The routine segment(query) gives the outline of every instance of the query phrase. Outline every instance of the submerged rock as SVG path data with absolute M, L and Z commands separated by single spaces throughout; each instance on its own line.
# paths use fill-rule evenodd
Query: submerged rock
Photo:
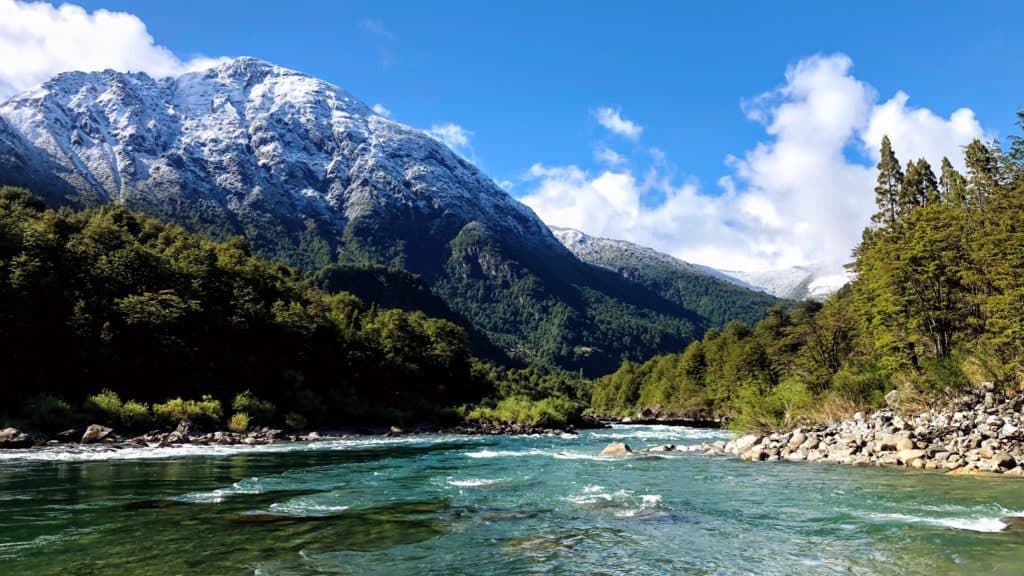
M 598 454 L 601 456 L 617 456 L 626 455 L 632 453 L 633 451 L 629 445 L 624 443 L 610 443 Z

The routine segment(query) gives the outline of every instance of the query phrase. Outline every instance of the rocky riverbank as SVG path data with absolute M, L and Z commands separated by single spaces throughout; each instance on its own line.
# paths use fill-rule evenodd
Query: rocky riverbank
M 955 474 L 998 473 L 1024 477 L 1024 422 L 1022 416 L 1024 395 L 1007 395 L 987 384 L 962 396 L 942 407 L 911 416 L 902 414 L 893 396 L 886 397 L 891 406 L 866 416 L 858 412 L 852 419 L 826 425 L 764 435 L 750 434 L 725 442 L 721 441 L 690 447 L 688 451 L 700 451 L 709 455 L 733 455 L 751 461 L 823 462 L 867 466 L 896 466 L 945 471 Z
M 205 431 L 188 421 L 182 421 L 174 430 L 152 431 L 138 436 L 121 436 L 113 429 L 102 425 L 94 424 L 82 429 L 71 429 L 55 434 L 22 431 L 15 428 L 0 429 L 0 449 L 18 449 L 39 446 L 56 446 L 68 444 L 101 444 L 115 446 L 156 447 L 170 447 L 182 445 L 263 445 L 275 443 L 342 439 L 370 436 L 393 436 L 417 434 L 500 435 L 543 435 L 576 434 L 576 427 L 571 425 L 559 428 L 518 424 L 465 423 L 456 426 L 443 428 L 430 424 L 420 424 L 406 431 L 396 426 L 384 427 L 355 427 L 295 433 L 267 427 L 256 428 L 243 432 L 219 431 Z M 579 428 L 602 428 L 608 426 L 594 420 L 584 420 L 579 424 Z

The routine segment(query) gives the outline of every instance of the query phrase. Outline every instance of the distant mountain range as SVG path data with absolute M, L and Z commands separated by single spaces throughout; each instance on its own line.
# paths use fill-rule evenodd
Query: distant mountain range
M 210 69 L 165 79 L 110 71 L 65 73 L 0 105 L 0 183 L 27 186 L 53 206 L 83 207 L 116 202 L 218 238 L 242 235 L 257 254 L 295 265 L 334 289 L 354 288 L 363 299 L 412 308 L 425 301 L 425 286 L 439 299 L 429 299 L 430 308 L 460 321 L 511 357 L 523 361 L 539 360 L 595 374 L 611 371 L 625 357 L 639 359 L 679 349 L 710 327 L 733 319 L 756 320 L 776 299 L 731 285 L 735 281 L 643 249 L 646 265 L 618 265 L 564 246 L 529 208 L 516 201 L 473 165 L 424 132 L 386 119 L 339 87 L 303 74 L 250 58 L 239 58 Z

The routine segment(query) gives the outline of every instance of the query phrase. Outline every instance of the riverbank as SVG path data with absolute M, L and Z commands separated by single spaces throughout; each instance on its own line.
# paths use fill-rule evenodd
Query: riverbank
M 765 435 L 749 434 L 731 440 L 702 444 L 688 449 L 711 455 L 729 455 L 752 461 L 822 462 L 863 466 L 897 466 L 930 470 L 942 470 L 954 474 L 1004 474 L 1010 476 L 1024 476 L 1024 436 L 1021 412 L 1024 407 L 1024 396 L 1006 394 L 987 384 L 962 395 L 942 407 L 911 416 L 902 414 L 894 396 L 888 397 L 890 406 L 867 416 L 857 412 L 852 419 L 830 424 Z
M 0 429 L 0 449 L 21 449 L 46 446 L 75 445 L 105 445 L 111 447 L 138 447 L 163 448 L 186 445 L 211 445 L 224 446 L 247 445 L 265 445 L 289 442 L 303 442 L 323 440 L 342 440 L 351 438 L 449 434 L 460 435 L 547 435 L 576 434 L 578 429 L 601 429 L 609 426 L 595 420 L 585 419 L 575 425 L 556 428 L 523 424 L 499 424 L 468 422 L 447 428 L 424 422 L 406 430 L 395 426 L 363 426 L 326 429 L 302 432 L 286 431 L 270 427 L 260 427 L 242 432 L 223 430 L 204 430 L 189 421 L 182 421 L 174 430 L 158 430 L 139 435 L 121 436 L 112 428 L 96 424 L 77 429 L 70 429 L 54 434 L 21 430 L 12 427 Z

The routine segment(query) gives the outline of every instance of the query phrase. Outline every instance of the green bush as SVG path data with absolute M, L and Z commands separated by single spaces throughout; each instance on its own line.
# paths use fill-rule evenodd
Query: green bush
M 223 414 L 220 402 L 205 394 L 201 400 L 184 400 L 179 397 L 160 404 L 153 404 L 153 412 L 157 419 L 168 425 L 173 425 L 183 420 L 189 420 L 200 425 L 217 425 L 223 420 Z
M 109 426 L 121 429 L 136 430 L 144 428 L 152 424 L 152 415 L 148 405 L 131 400 L 123 403 L 118 394 L 108 389 L 104 389 L 100 393 L 87 397 L 83 407 L 86 414 L 96 422 Z
M 584 406 L 580 403 L 560 397 L 551 397 L 540 400 L 531 400 L 521 395 L 500 400 L 494 407 L 480 406 L 470 411 L 466 420 L 494 424 L 514 424 L 534 426 L 559 427 L 575 421 L 579 418 Z
M 228 428 L 231 432 L 242 433 L 247 431 L 249 427 L 250 419 L 246 413 L 242 412 L 239 412 L 232 415 L 229 421 Z
M 813 397 L 804 383 L 796 379 L 787 379 L 776 386 L 767 390 L 762 386 L 754 383 L 743 385 L 738 389 L 734 405 L 736 416 L 730 422 L 730 428 L 746 431 L 757 430 L 761 431 L 790 429 L 808 417 L 813 405 Z
M 296 412 L 290 412 L 285 415 L 284 421 L 287 428 L 291 430 L 301 430 L 305 428 L 307 424 L 306 418 L 302 415 Z
M 275 405 L 271 402 L 260 399 L 255 396 L 248 390 L 236 395 L 232 404 L 232 409 L 237 413 L 245 413 L 251 421 L 255 423 L 266 424 L 271 421 L 276 411 Z
M 33 424 L 45 430 L 58 430 L 70 428 L 76 425 L 78 416 L 68 403 L 60 398 L 44 394 L 40 394 L 29 399 L 25 405 L 25 414 Z

